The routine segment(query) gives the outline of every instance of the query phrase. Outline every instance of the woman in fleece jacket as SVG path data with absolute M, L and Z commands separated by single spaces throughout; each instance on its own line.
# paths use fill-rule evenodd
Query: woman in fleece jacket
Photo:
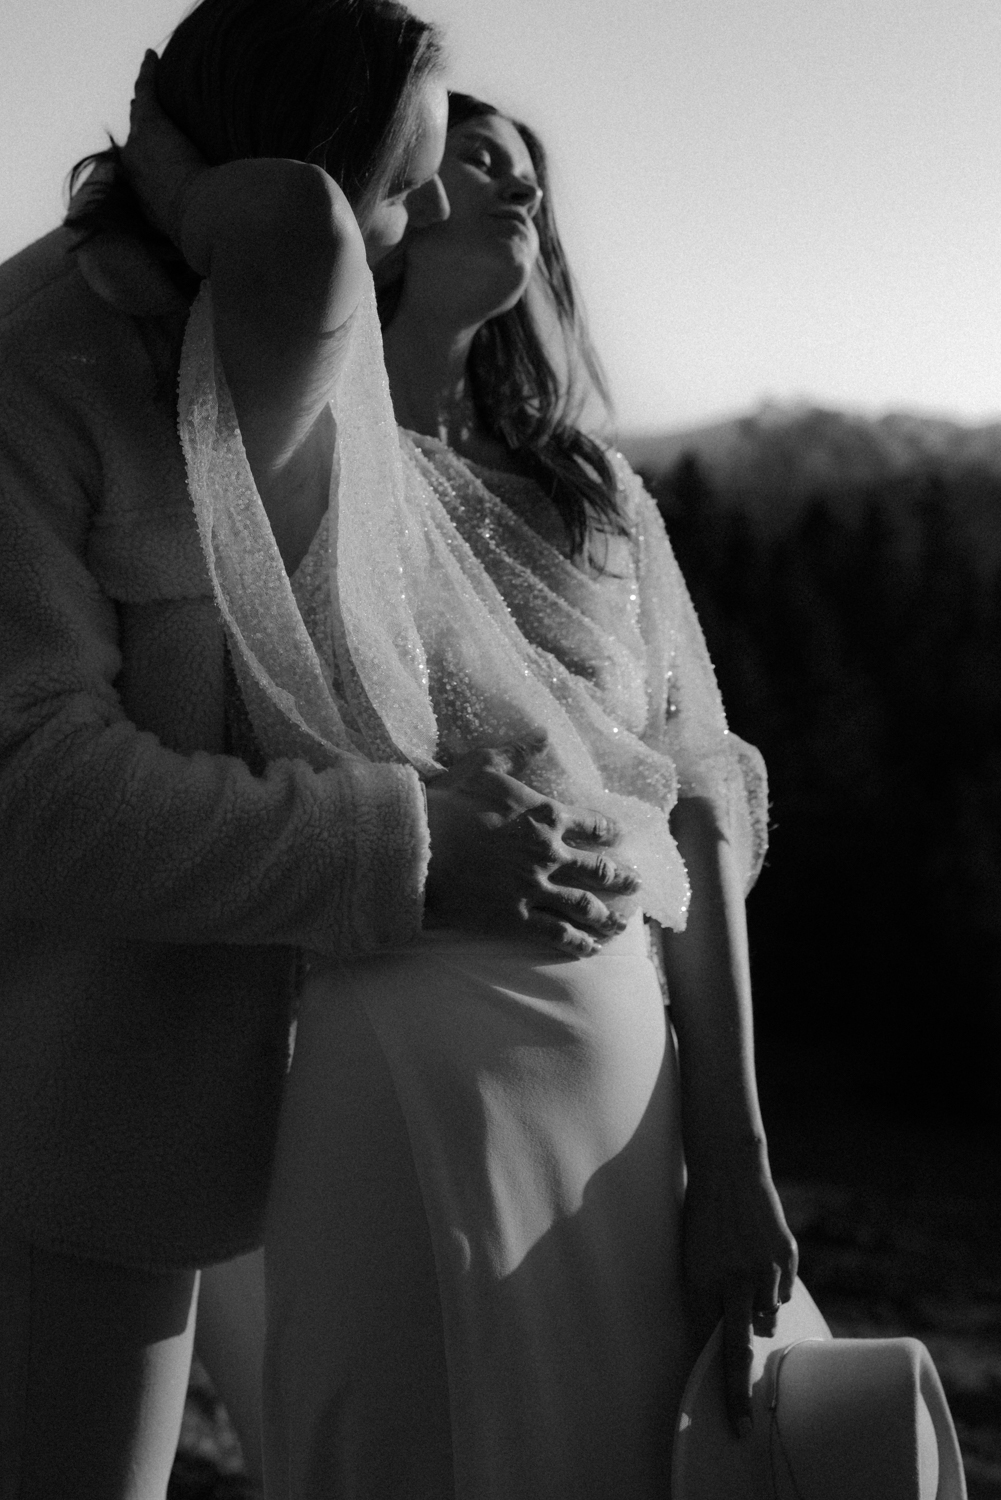
M 412 769 L 345 756 L 320 772 L 307 759 L 254 762 L 191 509 L 174 418 L 178 350 L 196 280 L 141 215 L 110 152 L 63 228 L 0 268 L 0 1173 L 0 1495 L 27 1500 L 154 1500 L 165 1493 L 183 1405 L 199 1270 L 258 1244 L 287 1048 L 296 949 L 349 956 L 397 945 L 419 932 L 423 913 L 452 927 L 525 933 L 567 952 L 589 951 L 613 920 L 597 895 L 630 884 L 592 845 L 615 837 L 606 821 L 536 795 L 514 778 L 522 751 L 466 758 L 424 794 Z M 409 215 L 424 223 L 447 211 L 435 175 L 444 139 L 445 101 L 436 33 L 387 0 L 206 0 L 174 32 L 157 79 L 162 103 L 211 163 L 234 162 L 261 213 L 273 157 L 298 159 L 321 192 L 334 177 L 358 217 L 371 261 L 401 236 Z M 239 233 L 210 274 L 217 317 L 240 295 Z M 281 224 L 291 275 L 301 248 Z

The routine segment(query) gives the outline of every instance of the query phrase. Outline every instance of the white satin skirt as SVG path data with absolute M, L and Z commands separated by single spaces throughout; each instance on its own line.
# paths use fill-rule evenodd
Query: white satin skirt
M 667 1495 L 671 1431 L 687 1368 L 680 1279 L 680 1217 L 683 1183 L 675 1048 L 639 916 L 597 956 L 582 960 L 551 959 L 533 947 L 430 932 L 414 948 L 350 965 L 318 964 L 306 981 L 280 1133 L 266 1241 L 268 1336 L 265 1383 L 265 1464 L 268 1500 L 646 1500 Z

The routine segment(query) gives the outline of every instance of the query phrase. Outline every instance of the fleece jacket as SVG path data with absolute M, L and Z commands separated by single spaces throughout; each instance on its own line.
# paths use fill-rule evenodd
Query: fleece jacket
M 284 1072 L 296 954 L 303 949 L 350 958 L 411 941 L 419 929 L 429 841 L 422 792 L 412 769 L 349 757 L 320 772 L 292 759 L 253 768 L 231 750 L 226 711 L 226 644 L 201 552 L 176 431 L 175 372 L 183 310 L 139 315 L 112 304 L 86 280 L 60 229 L 0 267 L 0 1224 L 36 1244 L 85 1257 L 150 1269 L 203 1265 L 258 1244 Z

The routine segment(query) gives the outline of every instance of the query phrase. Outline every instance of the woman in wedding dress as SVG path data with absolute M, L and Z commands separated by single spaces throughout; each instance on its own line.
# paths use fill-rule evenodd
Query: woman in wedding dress
M 743 895 L 759 869 L 766 836 L 764 769 L 756 752 L 727 733 L 711 666 L 654 504 L 622 459 L 588 440 L 574 424 L 574 382 L 554 371 L 537 330 L 540 310 L 563 336 L 565 366 L 601 384 L 547 196 L 547 162 L 538 137 L 479 100 L 452 93 L 445 154 L 440 173 L 451 206 L 448 220 L 410 233 L 377 270 L 385 355 L 395 410 L 451 519 L 499 588 L 522 631 L 583 681 L 617 726 L 651 744 L 667 745 L 682 780 L 670 825 L 685 858 L 693 891 L 685 932 L 664 928 L 662 953 L 682 1058 L 680 1090 L 688 1185 L 683 1216 L 683 1264 L 674 1259 L 669 1275 L 682 1274 L 691 1350 L 696 1352 L 719 1317 L 726 1323 L 728 1405 L 736 1424 L 744 1415 L 748 1331 L 768 1331 L 771 1307 L 787 1297 L 793 1260 L 783 1251 L 754 1086 Z M 629 1484 L 625 1467 L 615 1477 L 613 1456 L 607 1493 L 649 1493 Z M 610 966 L 609 990 L 623 978 Z M 605 1493 L 595 1477 L 587 1493 Z
M 536 262 L 540 163 L 511 122 L 485 112 L 472 162 L 459 125 L 445 155 L 464 265 L 485 274 L 473 322 L 472 274 L 420 276 L 415 234 L 387 349 L 402 419 L 419 435 L 398 445 L 363 251 L 344 217 L 330 235 L 331 207 L 290 176 L 285 216 L 316 255 L 300 257 L 297 281 L 269 276 L 269 306 L 243 298 L 236 332 L 204 293 L 189 322 L 181 373 L 180 425 L 203 546 L 253 725 L 265 751 L 323 762 L 333 753 L 410 762 L 436 791 L 461 755 L 515 754 L 520 774 L 543 795 L 583 798 L 606 818 L 611 858 L 636 872 L 612 925 L 569 958 L 505 936 L 472 938 L 444 924 L 403 948 L 352 963 L 307 959 L 269 1209 L 266 1475 L 271 1496 L 642 1497 L 665 1494 L 673 1415 L 696 1341 L 719 1314 L 727 1321 L 734 1417 L 750 1324 L 764 1327 L 792 1286 L 796 1254 L 771 1183 L 753 1079 L 743 895 L 760 862 L 764 810 L 755 756 L 728 734 L 705 646 L 652 505 L 620 461 L 573 437 L 544 464 L 514 429 L 495 430 L 461 367 L 434 366 L 438 333 L 427 346 L 426 388 L 454 399 L 455 426 L 423 420 L 414 364 L 399 349 L 432 310 L 434 281 L 455 291 L 452 348 L 522 299 Z M 186 183 L 177 208 L 178 240 L 194 267 L 210 265 L 221 216 L 210 170 Z M 267 454 L 302 456 L 303 546 L 280 546 L 293 514 L 270 516 L 260 496 Z M 681 1076 L 642 912 L 673 932 L 664 950 L 682 1056 Z M 545 512 L 540 473 L 580 501 L 566 539 Z M 292 332 L 262 355 L 257 319 Z M 524 521 L 525 485 L 536 490 L 535 525 Z M 470 220 L 479 220 L 481 256 L 469 256 Z
M 588 394 L 606 398 L 600 366 L 589 339 L 551 207 L 546 153 L 534 132 L 480 100 L 453 91 L 441 178 L 451 205 L 448 220 L 410 231 L 376 271 L 384 350 L 395 412 L 457 528 L 495 582 L 523 633 L 575 673 L 621 729 L 668 750 L 680 779 L 670 826 L 683 854 L 693 890 L 686 923 L 650 924 L 653 956 L 666 969 L 673 1027 L 681 1043 L 684 1150 L 688 1169 L 684 1222 L 686 1302 L 696 1351 L 721 1316 L 727 1331 L 728 1406 L 737 1426 L 745 1410 L 744 1377 L 749 1328 L 767 1329 L 770 1307 L 786 1296 L 785 1277 L 772 1297 L 751 1273 L 757 1236 L 774 1209 L 754 1080 L 744 898 L 760 868 L 768 838 L 765 769 L 757 752 L 728 733 L 709 657 L 655 505 L 623 459 L 580 431 L 574 416 Z M 546 352 L 562 337 L 561 366 Z

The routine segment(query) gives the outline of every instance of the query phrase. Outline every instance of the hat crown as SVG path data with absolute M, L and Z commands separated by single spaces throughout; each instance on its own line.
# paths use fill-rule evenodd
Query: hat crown
M 879 1340 L 834 1339 L 825 1341 L 801 1341 L 772 1352 L 766 1366 L 774 1392 L 767 1415 L 768 1459 L 776 1500 L 938 1500 L 939 1477 L 938 1446 L 930 1413 L 919 1384 L 924 1346 L 914 1339 Z
M 672 1500 L 834 1500 L 966 1500 L 966 1489 L 955 1433 L 941 1384 L 925 1345 L 914 1339 L 834 1339 L 803 1284 L 797 1281 L 791 1302 L 781 1309 L 773 1338 L 755 1338 L 751 1374 L 754 1425 L 750 1439 L 737 1440 L 724 1412 L 721 1324 L 696 1362 L 682 1401 L 676 1431 L 672 1475 Z

